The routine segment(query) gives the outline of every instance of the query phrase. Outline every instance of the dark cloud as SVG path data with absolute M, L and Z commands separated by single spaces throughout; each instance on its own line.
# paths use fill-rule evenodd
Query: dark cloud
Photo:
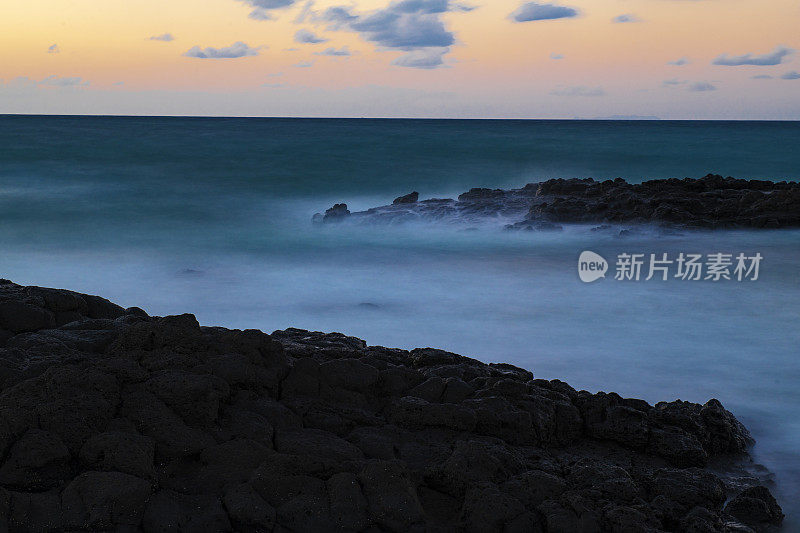
M 226 59 L 246 57 L 259 55 L 259 47 L 254 48 L 241 41 L 238 41 L 229 46 L 220 48 L 208 47 L 202 48 L 198 46 L 193 47 L 183 54 L 184 56 L 205 59 Z
M 693 92 L 706 92 L 713 91 L 717 90 L 717 87 L 707 82 L 697 82 L 690 85 L 687 90 Z
M 763 66 L 771 66 L 781 64 L 786 57 L 795 51 L 794 50 L 783 46 L 779 46 L 772 52 L 760 55 L 755 55 L 750 53 L 738 56 L 731 56 L 727 54 L 719 55 L 711 64 L 726 66 L 742 66 L 746 65 Z
M 617 23 L 631 23 L 642 22 L 636 15 L 630 14 L 622 14 L 612 19 L 612 22 Z
M 678 59 L 673 61 L 670 61 L 666 64 L 670 65 L 675 66 L 684 66 L 690 63 L 689 59 L 685 57 L 682 57 Z
M 289 7 L 295 4 L 295 0 L 239 0 L 254 8 L 249 14 L 248 17 L 254 20 L 262 21 L 269 20 L 273 20 L 273 16 L 268 12 L 270 11 Z
M 353 55 L 349 50 L 347 46 L 337 49 L 333 47 L 326 48 L 323 52 L 316 52 L 315 55 L 325 56 L 329 56 L 344 57 Z
M 572 86 L 573 87 L 557 88 L 549 94 L 557 96 L 580 97 L 597 97 L 606 95 L 604 88 L 600 87 Z
M 800 79 L 800 72 L 795 71 L 791 71 L 786 73 L 781 76 L 781 79 L 786 80 L 796 80 Z
M 317 44 L 329 41 L 328 39 L 320 37 L 315 34 L 309 30 L 305 29 L 299 29 L 295 34 L 294 38 L 295 42 L 306 44 Z
M 352 31 L 359 33 L 362 38 L 386 50 L 399 50 L 407 53 L 395 60 L 393 65 L 415 68 L 430 69 L 444 65 L 443 57 L 450 51 L 449 47 L 456 43 L 454 34 L 446 28 L 441 16 L 449 12 L 468 12 L 475 8 L 463 4 L 455 3 L 450 0 L 401 0 L 389 3 L 385 8 L 363 14 L 355 13 L 350 7 L 342 6 L 330 7 L 320 14 L 308 15 L 316 22 L 327 24 L 328 29 Z
M 580 13 L 575 9 L 570 7 L 560 6 L 552 4 L 541 4 L 533 2 L 529 2 L 524 4 L 509 15 L 510 19 L 516 22 L 524 22 L 546 20 L 550 20 L 576 17 Z

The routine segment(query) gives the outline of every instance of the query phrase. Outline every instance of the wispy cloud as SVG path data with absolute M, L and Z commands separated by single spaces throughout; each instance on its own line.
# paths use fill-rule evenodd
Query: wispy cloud
M 690 85 L 687 90 L 691 92 L 705 92 L 716 91 L 717 87 L 710 83 L 706 82 L 697 82 Z
M 800 79 L 800 72 L 795 71 L 791 71 L 786 73 L 781 76 L 781 79 L 786 80 L 796 80 Z
M 558 88 L 550 92 L 551 95 L 573 97 L 597 97 L 606 95 L 604 88 L 599 87 L 573 86 L 571 87 Z
M 524 22 L 559 19 L 577 17 L 580 13 L 574 8 L 552 4 L 541 4 L 533 2 L 529 2 L 522 5 L 508 16 L 513 22 Z
M 773 76 L 769 75 L 754 75 L 756 76 L 752 76 L 751 79 L 759 80 L 766 79 L 773 79 Z
M 90 86 L 89 80 L 84 80 L 80 77 L 61 77 L 54 75 L 50 75 L 37 83 L 40 85 L 60 87 Z
M 48 47 L 47 53 L 52 54 L 56 54 L 60 53 L 60 50 L 57 44 L 52 44 L 52 45 Z
M 226 59 L 246 57 L 259 55 L 259 49 L 262 47 L 251 47 L 242 41 L 238 41 L 229 46 L 220 48 L 208 47 L 202 48 L 198 46 L 193 47 L 183 54 L 184 56 L 203 59 Z
M 670 65 L 675 66 L 684 66 L 690 63 L 689 59 L 685 57 L 682 57 L 678 59 L 673 61 L 670 61 L 666 64 Z
M 299 68 L 309 68 L 313 66 L 315 62 L 311 61 L 302 61 L 292 66 Z
M 442 66 L 444 63 L 443 57 L 448 52 L 448 48 L 430 49 L 431 48 L 410 52 L 394 60 L 392 64 L 397 66 L 424 69 L 433 69 Z
M 329 39 L 317 36 L 317 35 L 309 30 L 305 29 L 299 29 L 295 34 L 294 38 L 295 42 L 306 44 L 317 44 L 327 42 Z
M 163 34 L 151 36 L 149 40 L 155 41 L 170 42 L 176 39 L 175 38 L 171 33 L 163 33 Z
M 346 45 L 343 48 L 337 49 L 333 47 L 326 48 L 324 51 L 319 52 L 315 52 L 315 55 L 326 56 L 336 56 L 340 57 L 351 56 L 352 54 Z
M 636 15 L 630 14 L 622 14 L 612 19 L 612 23 L 636 23 L 642 21 Z
M 732 56 L 725 54 L 719 56 L 713 60 L 712 64 L 726 66 L 743 66 L 747 65 L 760 66 L 771 66 L 781 64 L 786 57 L 795 51 L 794 50 L 783 46 L 779 46 L 772 52 L 760 55 L 755 55 L 750 53 L 737 56 Z
M 665 87 L 672 87 L 686 84 L 688 82 L 684 80 L 680 80 L 676 78 L 671 78 L 673 79 L 664 80 L 661 84 Z
M 551 53 L 550 58 L 551 59 L 556 60 L 560 60 L 565 58 L 565 56 L 561 54 L 555 53 Z

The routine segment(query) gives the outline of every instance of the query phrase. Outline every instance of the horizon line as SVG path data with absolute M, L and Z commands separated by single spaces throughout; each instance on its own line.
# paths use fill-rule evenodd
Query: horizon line
M 131 114 L 106 114 L 80 113 L 76 114 L 50 113 L 0 113 L 0 117 L 32 117 L 95 118 L 186 118 L 209 119 L 271 119 L 294 120 L 425 120 L 448 121 L 577 121 L 620 122 L 800 122 L 800 119 L 764 119 L 742 118 L 671 118 L 627 116 L 623 115 L 606 117 L 573 117 L 551 118 L 519 117 L 410 117 L 400 116 L 396 117 L 386 116 L 284 116 L 276 115 L 272 116 L 252 115 L 195 115 L 187 114 L 163 115 Z

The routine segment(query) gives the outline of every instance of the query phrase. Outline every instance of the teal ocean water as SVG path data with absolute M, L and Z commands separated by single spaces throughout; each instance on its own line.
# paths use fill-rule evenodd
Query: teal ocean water
M 502 232 L 503 221 L 374 227 L 315 227 L 311 215 L 341 201 L 357 210 L 386 203 L 415 189 L 424 197 L 452 197 L 473 187 L 514 187 L 554 177 L 624 178 L 635 183 L 649 178 L 700 177 L 710 172 L 745 178 L 800 180 L 800 122 L 693 122 L 349 120 L 62 117 L 1 116 L 0 125 L 0 275 L 19 283 L 68 288 L 102 295 L 126 306 L 137 305 L 156 315 L 195 312 L 202 324 L 272 331 L 290 326 L 358 335 L 372 344 L 401 347 L 434 346 L 489 361 L 505 361 L 531 369 L 537 377 L 562 379 L 579 389 L 614 391 L 653 402 L 678 399 L 702 402 L 716 396 L 750 428 L 757 440 L 754 457 L 771 470 L 791 528 L 800 528 L 800 300 L 800 231 L 719 231 L 664 235 L 645 230 L 624 240 L 580 226 L 556 233 Z M 577 257 L 585 249 L 613 258 L 620 253 L 760 253 L 764 257 L 758 282 L 662 281 L 617 282 L 610 278 L 588 285 L 577 279 Z

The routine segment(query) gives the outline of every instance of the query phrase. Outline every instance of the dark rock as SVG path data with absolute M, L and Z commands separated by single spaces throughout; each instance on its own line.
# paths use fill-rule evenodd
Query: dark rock
M 340 204 L 336 204 L 332 207 L 326 210 L 325 214 L 322 219 L 323 222 L 336 222 L 341 221 L 349 217 L 351 213 L 348 209 L 346 204 L 342 203 Z
M 142 530 L 147 531 L 697 531 L 763 530 L 781 522 L 782 511 L 756 477 L 723 480 L 705 467 L 715 461 L 745 459 L 752 440 L 745 428 L 716 399 L 702 405 L 679 401 L 653 405 L 614 394 L 578 392 L 564 382 L 535 379 L 530 371 L 506 364 L 488 364 L 430 347 L 409 351 L 369 346 L 363 340 L 341 334 L 289 329 L 272 334 L 200 326 L 194 316 L 151 317 L 132 308 L 126 311 L 98 297 L 0 282 L 0 303 L 50 320 L 8 332 L 0 352 L 0 531 Z M 612 190 L 622 183 L 556 183 L 553 190 Z M 474 205 L 509 200 L 496 191 L 473 191 Z M 530 201 L 538 191 L 530 187 L 513 193 Z M 742 202 L 755 205 L 770 195 L 749 194 Z M 756 183 L 759 192 L 772 190 Z
M 747 489 L 738 495 L 726 505 L 725 512 L 731 515 L 747 525 L 760 530 L 770 525 L 778 526 L 782 523 L 784 515 L 780 506 L 767 488 L 763 486 L 755 486 Z
M 397 198 L 393 202 L 394 205 L 403 204 L 412 204 L 417 202 L 419 197 L 419 192 L 412 192 L 408 194 Z
M 146 505 L 151 493 L 150 483 L 140 478 L 118 472 L 86 472 L 76 477 L 64 490 L 62 497 L 64 520 L 67 528 L 88 530 L 109 529 L 127 526 L 136 527 L 140 524 Z

